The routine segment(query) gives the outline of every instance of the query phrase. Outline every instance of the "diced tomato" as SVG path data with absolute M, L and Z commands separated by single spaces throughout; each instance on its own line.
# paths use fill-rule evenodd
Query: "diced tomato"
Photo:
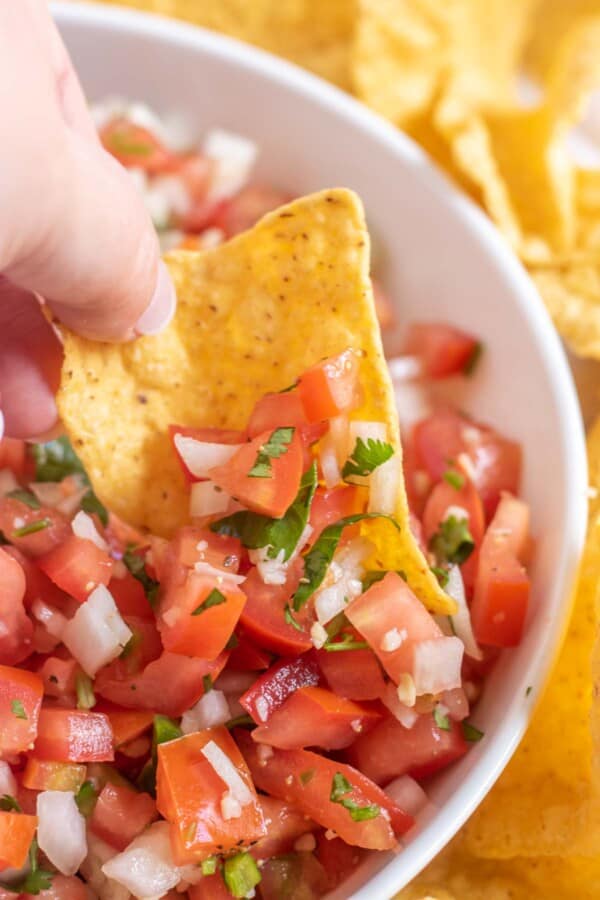
M 22 900 L 33 900 L 34 896 L 38 900 L 88 900 L 89 896 L 89 890 L 83 881 L 75 876 L 65 876 L 54 872 L 49 889 L 41 890 L 37 895 L 27 894 L 21 894 Z
M 77 792 L 86 778 L 86 766 L 81 764 L 57 762 L 46 760 L 41 760 L 29 755 L 22 779 L 23 786 L 30 789 L 39 791 L 56 790 Z
M 23 570 L 19 563 L 0 547 L 0 582 L 2 586 L 0 593 L 0 662 L 9 665 L 21 662 L 29 656 L 32 651 L 33 626 L 25 611 L 23 600 L 26 588 L 26 582 Z
M 195 569 L 200 563 L 231 573 L 237 573 L 242 553 L 241 542 L 237 538 L 216 534 L 207 529 L 188 526 L 179 530 L 171 542 L 166 558 L 162 565 L 160 581 L 172 580 L 182 583 L 187 570 Z
M 277 798 L 264 795 L 260 795 L 259 800 L 262 810 L 266 828 L 266 836 L 260 839 L 252 848 L 252 854 L 255 859 L 266 859 L 272 856 L 290 852 L 296 839 L 302 835 L 309 833 L 315 829 L 316 825 L 299 810 L 293 806 Z
M 247 633 L 259 646 L 280 654 L 291 656 L 305 652 L 312 647 L 310 632 L 311 623 L 309 606 L 307 604 L 300 613 L 294 613 L 294 618 L 299 627 L 297 628 L 285 620 L 285 608 L 298 586 L 303 568 L 302 560 L 298 558 L 290 565 L 286 585 L 269 585 L 265 584 L 256 568 L 251 569 L 241 587 L 247 598 L 247 602 L 242 613 L 240 621 Z
M 231 900 L 232 896 L 225 884 L 222 874 L 217 871 L 215 874 L 203 877 L 197 884 L 190 885 L 188 889 L 188 894 L 189 900 Z
M 343 518 L 363 511 L 365 503 L 365 490 L 359 486 L 347 485 L 327 490 L 319 487 L 315 493 L 311 507 L 309 522 L 313 530 L 310 537 L 310 542 L 314 543 L 324 528 Z
M 258 746 L 249 734 L 240 730 L 236 734 L 236 739 L 245 758 L 255 783 L 260 790 L 294 805 L 320 825 L 333 831 L 347 843 L 369 849 L 390 849 L 396 845 L 395 836 L 406 832 L 415 821 L 400 809 L 368 778 L 348 765 L 328 759 L 314 752 L 305 750 L 274 750 L 266 765 L 262 764 Z M 353 788 L 344 798 L 362 807 L 374 805 L 387 812 L 388 816 L 379 814 L 370 819 L 355 821 L 346 807 L 330 799 L 335 774 L 341 774 Z
M 251 510 L 275 518 L 282 517 L 295 498 L 300 485 L 303 463 L 302 443 L 295 429 L 291 439 L 279 457 L 265 456 L 266 461 L 260 470 L 266 474 L 259 476 L 253 476 L 249 474 L 260 463 L 263 446 L 269 442 L 275 432 L 268 431 L 261 434 L 239 449 L 225 465 L 213 468 L 208 473 L 212 481 Z
M 529 511 L 526 504 L 514 497 L 504 494 L 482 542 L 471 612 L 472 623 L 476 639 L 483 644 L 499 647 L 509 647 L 518 645 L 522 637 L 530 596 L 530 579 L 521 561 L 528 546 L 529 524 Z
M 58 698 L 62 700 L 70 699 L 74 700 L 76 689 L 76 675 L 80 670 L 76 661 L 72 658 L 64 659 L 57 656 L 48 656 L 39 670 L 39 674 L 42 678 L 44 683 L 44 694 L 48 696 Z
M 0 498 L 0 530 L 8 540 L 30 557 L 38 557 L 48 552 L 61 543 L 72 533 L 70 525 L 67 519 L 54 509 L 42 506 L 38 509 L 33 509 L 19 500 L 9 497 Z M 48 521 L 47 525 L 34 533 L 18 536 L 20 530 L 36 523 Z
M 124 680 L 137 675 L 144 670 L 146 666 L 160 657 L 163 649 L 159 632 L 154 621 L 131 616 L 127 616 L 124 620 L 132 632 L 132 636 L 120 656 L 104 667 L 99 671 L 97 677 L 101 675 L 103 680 L 111 679 Z
M 63 612 L 70 604 L 66 596 L 31 559 L 14 546 L 7 545 L 2 549 L 20 563 L 24 573 L 26 582 L 24 601 L 25 607 L 28 611 L 35 600 L 43 600 L 45 604 L 52 606 Z
M 39 714 L 38 734 L 34 750 L 36 756 L 42 759 L 64 762 L 88 762 L 113 761 L 113 735 L 108 717 L 101 713 L 73 709 L 43 708 Z
M 385 689 L 385 684 L 381 667 L 374 653 L 368 649 L 360 649 L 341 652 L 330 652 L 322 649 L 316 653 L 319 666 L 329 686 L 338 696 L 360 701 L 374 700 L 380 697 Z
M 145 619 L 154 619 L 154 613 L 141 583 L 129 571 L 122 577 L 113 576 L 108 584 L 108 588 L 122 616 L 133 616 Z
M 248 769 L 235 743 L 226 728 L 220 727 L 194 733 L 158 746 L 157 787 L 157 804 L 159 812 L 171 823 L 172 845 L 174 860 L 179 865 L 200 861 L 210 854 L 244 846 L 261 837 L 266 833 L 262 812 Z M 220 776 L 202 751 L 208 744 L 232 763 L 248 791 L 248 802 L 242 804 L 240 816 L 228 818 L 223 816 L 222 801 L 230 792 L 229 786 Z
M 71 534 L 65 541 L 46 554 L 39 557 L 37 563 L 42 570 L 61 590 L 83 603 L 94 588 L 101 584 L 106 586 L 111 579 L 112 569 L 112 560 L 108 553 L 89 540 Z
M 441 480 L 450 460 L 460 462 L 460 455 L 464 453 L 470 462 L 472 480 L 481 497 L 488 520 L 493 515 L 502 491 L 517 492 L 520 478 L 521 466 L 521 449 L 518 444 L 502 437 L 491 428 L 474 422 L 451 410 L 442 409 L 416 424 L 412 435 L 417 467 L 425 469 L 434 482 Z
M 37 826 L 37 816 L 14 812 L 0 811 L 0 871 L 9 868 L 20 869 L 25 863 L 31 843 L 34 837 Z
M 396 777 L 406 774 L 418 779 L 426 778 L 448 765 L 466 753 L 468 746 L 463 736 L 461 723 L 450 721 L 450 730 L 440 729 L 430 713 L 419 716 L 412 729 L 406 729 L 392 715 L 380 723 L 369 733 L 360 737 L 347 751 L 348 760 L 374 782 L 385 785 Z
M 150 711 L 123 709 L 101 700 L 94 707 L 95 711 L 104 713 L 108 718 L 112 727 L 114 746 L 117 748 L 137 738 L 149 729 L 153 723 L 154 713 Z
M 279 709 L 292 694 L 303 687 L 318 685 L 320 675 L 318 666 L 312 653 L 294 658 L 281 659 L 275 663 L 262 675 L 255 682 L 239 699 L 240 704 L 258 725 L 262 725 Z
M 308 423 L 299 394 L 297 390 L 280 393 L 268 393 L 262 396 L 255 404 L 250 416 L 247 428 L 249 437 L 252 439 L 266 432 L 272 431 L 278 427 L 293 427 L 297 428 Z
M 179 434 L 186 437 L 190 437 L 200 442 L 215 443 L 233 445 L 244 444 L 247 440 L 247 436 L 246 432 L 232 429 L 227 429 L 208 427 L 198 428 L 171 424 L 168 429 L 170 439 L 173 444 L 174 452 L 186 478 L 190 482 L 194 482 L 199 480 L 188 468 L 178 452 L 174 442 L 175 435 Z
M 272 659 L 272 655 L 254 644 L 246 635 L 239 635 L 237 646 L 232 649 L 229 659 L 229 665 L 232 670 L 245 671 L 258 671 L 267 669 L 271 663 Z
M 151 175 L 166 171 L 173 166 L 173 156 L 160 142 L 154 134 L 144 127 L 135 124 L 125 116 L 117 116 L 100 129 L 100 139 L 105 149 L 126 167 L 133 167 L 142 169 Z
M 394 572 L 390 572 L 380 581 L 375 583 L 364 593 L 351 602 L 346 609 L 346 614 L 351 623 L 368 642 L 392 680 L 398 683 L 403 674 L 413 672 L 414 648 L 416 643 L 441 637 L 442 633 L 432 616 L 415 596 L 402 578 Z M 398 647 L 392 650 L 384 649 L 387 637 L 397 632 L 402 640 Z
M 291 199 L 289 195 L 266 185 L 251 184 L 243 188 L 239 193 L 222 205 L 213 222 L 214 226 L 222 229 L 228 239 L 252 227 L 262 216 L 286 203 Z
M 359 382 L 359 363 L 356 354 L 350 349 L 337 356 L 322 361 L 309 369 L 301 375 L 298 381 L 298 391 L 308 420 L 313 422 L 331 418 L 355 408 L 360 404 Z
M 105 536 L 107 541 L 113 550 L 120 552 L 124 552 L 128 546 L 143 547 L 149 543 L 149 537 L 136 529 L 128 523 L 125 522 L 112 512 L 108 512 L 109 519 L 108 526 L 105 530 Z
M 43 682 L 40 676 L 26 670 L 0 665 L 0 757 L 5 757 L 27 750 L 36 738 L 43 693 Z
M 148 664 L 140 674 L 130 678 L 120 679 L 105 675 L 104 670 L 100 670 L 93 685 L 96 694 L 118 705 L 130 709 L 150 710 L 170 716 L 179 716 L 197 702 L 204 692 L 203 679 L 207 674 L 215 681 L 227 661 L 227 652 L 211 661 L 183 656 L 165 651 L 159 658 Z
M 356 738 L 358 734 L 370 730 L 381 717 L 375 710 L 360 706 L 353 701 L 339 697 L 330 691 L 318 686 L 300 687 L 290 695 L 281 707 L 273 712 L 266 721 L 252 732 L 253 740 L 283 749 L 299 749 L 315 746 L 328 750 L 338 750 L 349 746 Z
M 393 302 L 391 298 L 380 282 L 376 279 L 372 278 L 373 295 L 376 313 L 379 324 L 382 331 L 387 331 L 394 327 L 396 323 L 396 310 Z
M 25 440 L 4 437 L 0 441 L 0 469 L 9 468 L 17 478 L 25 475 L 27 461 L 26 448 L 27 446 Z
M 361 848 L 353 847 L 336 837 L 330 839 L 321 831 L 317 837 L 317 845 L 316 854 L 317 858 L 325 870 L 328 880 L 328 889 L 332 890 L 351 874 L 365 856 Z
M 328 879 L 323 867 L 312 853 L 292 853 L 272 858 L 265 863 L 261 869 L 261 876 L 260 889 L 262 900 L 280 900 L 284 897 L 297 898 L 304 900 L 319 900 L 327 890 Z
M 449 508 L 454 506 L 465 510 L 467 514 L 469 530 L 474 542 L 474 550 L 461 567 L 462 576 L 469 596 L 473 587 L 478 566 L 479 551 L 485 528 L 485 516 L 482 502 L 476 489 L 469 479 L 465 477 L 463 486 L 457 489 L 445 481 L 438 483 L 432 491 L 427 501 L 423 517 L 423 525 L 424 537 L 427 545 L 445 518 Z
M 449 324 L 432 322 L 418 322 L 412 324 L 407 333 L 403 349 L 404 354 L 417 357 L 422 364 L 424 376 L 431 378 L 443 378 L 457 374 L 465 374 L 472 363 L 480 345 L 478 341 L 469 334 Z
M 246 601 L 245 595 L 236 584 L 224 577 L 218 580 L 213 576 L 190 572 L 183 583 L 168 583 L 161 602 L 158 623 L 164 648 L 169 651 L 214 660 L 224 649 L 236 626 Z
M 214 167 L 214 161 L 201 153 L 195 152 L 184 155 L 177 160 L 177 173 L 182 180 L 192 201 L 205 199 L 210 186 L 210 182 Z
M 100 838 L 111 846 L 121 851 L 151 823 L 158 817 L 155 802 L 149 794 L 136 791 L 126 786 L 107 783 L 100 792 L 90 820 L 90 828 Z

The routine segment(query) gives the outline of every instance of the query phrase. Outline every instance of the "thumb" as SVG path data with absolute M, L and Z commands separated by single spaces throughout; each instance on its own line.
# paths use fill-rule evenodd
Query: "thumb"
M 167 270 L 159 255 L 158 239 L 142 200 L 126 171 L 97 144 L 74 131 L 65 130 L 60 161 L 52 167 L 52 184 L 48 185 L 51 201 L 43 204 L 45 221 L 38 231 L 38 239 L 25 255 L 19 257 L 4 272 L 13 283 L 43 296 L 54 314 L 71 329 L 89 338 L 111 341 L 131 338 L 138 334 L 154 334 L 166 325 L 175 310 L 175 292 Z

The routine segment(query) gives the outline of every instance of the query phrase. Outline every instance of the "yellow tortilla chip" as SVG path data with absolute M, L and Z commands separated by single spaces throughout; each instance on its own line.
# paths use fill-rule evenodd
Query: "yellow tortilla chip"
M 558 330 L 573 351 L 582 356 L 600 358 L 600 263 L 561 263 L 543 268 L 532 269 L 531 273 Z
M 178 309 L 173 322 L 163 334 L 124 345 L 98 344 L 65 332 L 65 359 L 58 401 L 63 420 L 100 499 L 128 522 L 166 536 L 188 519 L 188 493 L 166 431 L 170 424 L 243 428 L 255 401 L 266 392 L 283 389 L 310 365 L 350 347 L 361 353 L 361 376 L 365 391 L 364 405 L 355 413 L 356 418 L 384 421 L 401 460 L 397 412 L 378 329 L 369 277 L 369 238 L 360 201 L 352 192 L 338 188 L 302 198 L 266 216 L 254 228 L 218 248 L 199 254 L 180 252 L 166 258 L 178 292 Z M 403 569 L 416 593 L 431 610 L 450 613 L 455 604 L 441 589 L 410 532 L 404 484 L 400 484 L 395 515 L 402 528 L 401 537 L 385 519 L 365 523 L 365 531 L 376 546 L 381 568 Z
M 583 18 L 600 13 L 600 5 L 597 0 L 537 0 L 534 26 L 531 30 L 524 57 L 529 72 L 542 82 L 546 81 L 556 59 L 557 47 L 567 31 Z

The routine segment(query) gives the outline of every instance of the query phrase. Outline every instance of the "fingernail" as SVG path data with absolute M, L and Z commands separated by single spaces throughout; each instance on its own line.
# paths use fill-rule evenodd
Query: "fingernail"
M 176 307 L 176 298 L 175 289 L 166 265 L 159 260 L 157 283 L 151 302 L 135 325 L 135 333 L 140 336 L 149 336 L 157 334 L 167 326 L 173 317 Z

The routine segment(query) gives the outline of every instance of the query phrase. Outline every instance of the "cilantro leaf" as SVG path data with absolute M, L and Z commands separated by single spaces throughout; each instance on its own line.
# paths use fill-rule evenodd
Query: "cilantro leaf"
M 96 704 L 96 698 L 93 689 L 93 684 L 91 678 L 86 674 L 81 672 L 76 675 L 76 685 L 77 709 L 92 709 Z
M 329 798 L 331 802 L 338 803 L 348 810 L 351 817 L 354 821 L 363 821 L 375 818 L 380 815 L 381 811 L 380 807 L 375 804 L 367 804 L 362 806 L 346 796 L 354 790 L 353 786 L 345 777 L 342 773 L 336 772 L 332 780 L 332 784 Z
M 108 524 L 109 518 L 107 509 L 105 508 L 91 488 L 90 488 L 82 498 L 80 506 L 83 511 L 90 514 L 96 514 L 101 522 L 106 527 Z
M 464 486 L 465 482 L 465 478 L 463 474 L 453 469 L 449 469 L 444 473 L 443 477 L 444 481 L 454 488 L 458 491 Z
M 29 853 L 29 859 L 30 871 L 20 882 L 7 885 L 3 885 L 4 889 L 16 894 L 30 894 L 37 895 L 41 891 L 49 889 L 51 886 L 54 873 L 38 867 L 38 843 L 34 837 L 30 846 Z
M 31 450 L 35 464 L 35 480 L 42 482 L 56 482 L 71 474 L 80 474 L 85 476 L 87 483 L 87 479 L 83 465 L 73 449 L 68 437 L 62 436 L 55 440 L 45 443 L 31 445 Z
M 22 811 L 20 806 L 17 800 L 12 796 L 8 794 L 4 794 L 0 799 L 0 810 L 8 812 L 13 811 L 19 813 Z
M 329 652 L 339 652 L 362 649 L 366 649 L 369 647 L 368 642 L 356 640 L 352 634 L 348 633 L 342 635 L 341 640 L 327 640 L 322 649 Z
M 275 429 L 271 434 L 268 440 L 260 449 L 258 453 L 254 464 L 248 473 L 248 477 L 266 478 L 272 476 L 272 465 L 271 460 L 279 458 L 287 452 L 295 431 L 295 427 L 285 427 Z
M 286 623 L 291 626 L 298 631 L 302 632 L 303 630 L 302 626 L 298 623 L 294 617 L 291 609 L 288 603 L 284 608 L 284 618 Z
M 451 725 L 449 717 L 447 713 L 443 713 L 438 703 L 435 707 L 433 711 L 433 717 L 436 725 L 439 729 L 447 731 L 451 731 Z
M 463 368 L 463 373 L 468 376 L 471 376 L 474 372 L 478 364 L 484 350 L 484 346 L 482 342 L 477 342 L 474 347 L 470 356 L 467 360 Z
M 394 570 L 369 570 L 364 574 L 362 581 L 362 588 L 364 592 L 374 584 L 382 580 L 389 572 Z M 395 570 L 397 574 L 405 581 L 407 580 L 406 573 L 402 570 Z
M 92 782 L 88 780 L 83 783 L 75 797 L 75 801 L 80 812 L 86 818 L 91 815 L 95 807 L 98 796 Z
M 440 586 L 440 587 L 444 588 L 447 584 L 449 579 L 449 574 L 447 569 L 443 567 L 437 566 L 431 566 L 431 571 L 436 577 Z
M 144 589 L 147 599 L 152 607 L 156 601 L 159 586 L 159 582 L 149 576 L 146 570 L 144 559 L 140 555 L 136 553 L 134 545 L 129 545 L 124 554 L 122 560 L 128 570 L 141 584 Z
M 208 609 L 212 607 L 226 603 L 226 598 L 217 588 L 213 588 L 210 592 L 205 600 L 195 608 L 191 614 L 193 616 L 198 616 Z
M 322 582 L 336 550 L 344 528 L 363 520 L 374 518 L 387 518 L 400 531 L 400 527 L 393 517 L 376 513 L 360 513 L 343 518 L 324 529 L 317 540 L 304 557 L 304 571 L 300 584 L 293 597 L 293 607 L 296 612 L 300 610 Z
M 377 468 L 393 456 L 394 450 L 392 444 L 377 439 L 367 438 L 366 443 L 361 437 L 357 437 L 354 450 L 342 469 L 342 476 L 345 481 L 351 476 L 365 477 L 369 475 Z
M 213 688 L 213 681 L 211 676 L 212 675 L 208 674 L 203 676 L 202 681 L 203 688 L 204 694 L 209 693 Z
M 16 489 L 6 494 L 7 498 L 15 499 L 26 505 L 32 509 L 38 510 L 42 507 L 36 496 L 32 492 L 22 489 Z
M 463 735 L 466 741 L 471 742 L 477 742 L 481 740 L 484 736 L 484 732 L 480 730 L 466 720 L 463 720 L 462 725 Z
M 28 718 L 24 707 L 22 702 L 16 698 L 11 701 L 11 710 L 14 716 L 19 719 L 27 720 Z
M 269 558 L 276 558 L 282 549 L 284 553 L 283 561 L 289 560 L 307 524 L 318 480 L 316 462 L 303 476 L 298 493 L 295 499 L 282 518 L 276 519 L 246 511 L 241 511 L 212 523 L 209 527 L 211 531 L 240 539 L 243 546 L 249 549 L 269 547 L 268 554 Z
M 440 523 L 438 530 L 430 539 L 429 546 L 439 560 L 460 565 L 470 556 L 474 548 L 474 541 L 469 529 L 468 519 L 451 515 Z
M 12 538 L 18 538 L 27 536 L 41 531 L 51 526 L 52 523 L 50 518 L 46 517 L 31 522 L 19 528 L 15 529 L 12 533 Z

